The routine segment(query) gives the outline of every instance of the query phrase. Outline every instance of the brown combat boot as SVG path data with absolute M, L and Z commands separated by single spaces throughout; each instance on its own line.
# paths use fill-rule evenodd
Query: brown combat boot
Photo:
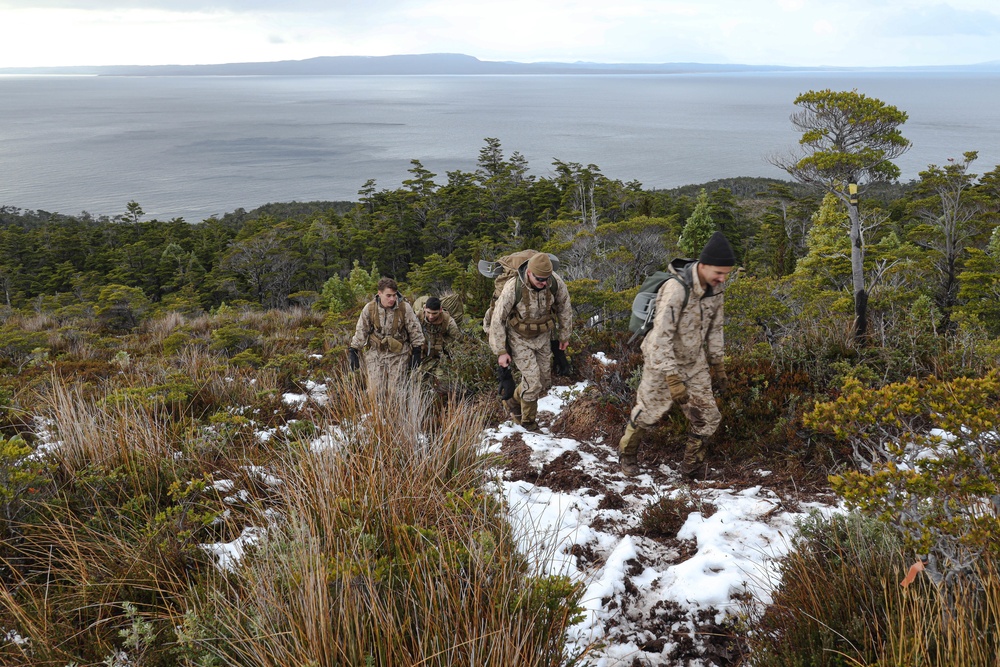
M 703 479 L 705 476 L 706 468 L 705 461 L 706 448 L 703 437 L 689 432 L 685 448 L 684 458 L 680 468 L 680 472 L 682 476 L 689 480 Z
M 637 460 L 637 455 L 639 444 L 643 429 L 635 424 L 630 420 L 619 443 L 619 463 L 622 473 L 630 477 L 636 476 L 641 473 Z
M 508 410 L 510 418 L 514 423 L 520 425 L 522 420 L 522 414 L 520 398 L 520 385 L 515 390 L 512 398 L 504 400 L 504 403 Z
M 632 454 L 619 452 L 619 466 L 622 473 L 629 477 L 634 477 L 639 475 L 641 471 L 637 461 L 637 454 Z
M 520 402 L 521 416 L 521 426 L 530 431 L 539 431 L 539 426 L 536 420 L 538 400 L 532 401 L 527 401 L 522 398 Z

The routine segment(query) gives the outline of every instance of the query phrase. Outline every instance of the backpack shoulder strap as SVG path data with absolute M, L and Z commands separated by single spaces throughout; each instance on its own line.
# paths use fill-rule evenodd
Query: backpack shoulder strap
M 688 304 L 691 290 L 691 286 L 690 285 L 674 276 L 673 279 L 674 279 L 681 283 L 684 289 L 684 297 L 682 302 L 681 311 L 685 309 Z
M 514 279 L 517 281 L 515 288 L 515 299 L 512 307 L 516 307 L 522 298 L 522 292 L 526 286 L 521 279 L 519 271 Z M 556 281 L 553 279 L 548 282 L 548 289 L 554 300 L 558 293 L 558 287 Z
M 391 335 L 398 338 L 399 334 L 403 327 L 405 311 L 408 305 L 405 299 L 400 298 L 396 305 L 392 327 L 390 334 Z
M 682 313 L 688 304 L 691 287 L 672 272 L 657 272 L 647 277 L 633 301 L 629 329 L 634 332 L 627 343 L 630 344 L 637 339 L 644 337 L 651 327 L 655 314 L 655 306 L 662 289 L 669 281 L 674 280 L 681 284 L 684 290 L 684 295 L 681 307 Z
M 390 331 L 388 333 L 389 336 L 397 337 L 402 328 L 404 319 L 403 312 L 405 309 L 405 300 L 400 300 L 397 304 L 393 314 L 393 320 Z M 378 308 L 380 307 L 377 301 L 377 296 L 365 306 L 369 309 L 369 318 L 371 329 L 371 333 L 379 337 Z
M 371 329 L 370 333 L 378 333 L 378 328 L 377 311 L 378 305 L 376 301 L 378 297 L 377 296 L 364 307 L 368 309 L 370 327 Z

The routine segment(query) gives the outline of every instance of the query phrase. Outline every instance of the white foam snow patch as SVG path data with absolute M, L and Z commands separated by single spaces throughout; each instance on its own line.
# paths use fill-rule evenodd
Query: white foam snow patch
M 538 570 L 547 574 L 576 576 L 580 574 L 575 563 L 575 558 L 563 547 L 585 541 L 592 537 L 592 530 L 580 519 L 587 514 L 587 499 L 568 494 L 555 493 L 543 487 L 538 487 L 523 481 L 503 485 L 503 493 L 510 509 L 510 520 L 521 551 Z
M 41 457 L 58 448 L 62 445 L 62 441 L 57 439 L 55 432 L 55 419 L 39 416 L 33 417 L 34 425 L 33 431 L 37 439 L 35 450 L 32 456 Z
M 223 571 L 232 571 L 235 566 L 242 558 L 247 547 L 258 542 L 266 533 L 266 529 L 255 527 L 245 527 L 240 536 L 231 542 L 200 544 L 199 547 L 216 557 L 217 566 Z
M 234 505 L 238 503 L 249 503 L 252 497 L 248 491 L 244 489 L 239 489 L 234 494 L 224 497 L 223 500 L 226 504 Z
M 311 440 L 309 445 L 310 451 L 316 454 L 327 451 L 341 451 L 349 442 L 347 434 L 339 425 L 335 425 L 326 429 L 326 432 Z
M 616 364 L 618 363 L 617 360 L 609 358 L 603 351 L 598 351 L 591 356 L 600 363 L 605 366 Z
M 325 405 L 329 399 L 327 392 L 327 385 L 308 380 L 303 384 L 306 390 L 306 394 L 284 393 L 282 399 L 285 404 L 296 406 L 299 410 L 303 408 L 307 402 L 311 401 L 319 405 Z
M 584 390 L 590 384 L 586 381 L 582 381 L 570 386 L 556 386 L 551 388 L 549 392 L 538 401 L 538 411 L 546 411 L 558 414 L 562 410 L 564 406 L 570 402 Z
M 5 641 L 20 646 L 24 646 L 30 644 L 30 640 L 22 636 L 15 630 L 9 630 L 7 631 L 0 631 Z
M 232 491 L 235 487 L 235 481 L 228 479 L 221 479 L 213 481 L 212 486 L 213 489 L 222 493 L 228 493 Z
M 283 484 L 283 480 L 273 475 L 264 467 L 251 465 L 249 466 L 243 466 L 242 469 L 247 471 L 252 476 L 257 478 L 264 485 L 272 488 L 280 486 Z

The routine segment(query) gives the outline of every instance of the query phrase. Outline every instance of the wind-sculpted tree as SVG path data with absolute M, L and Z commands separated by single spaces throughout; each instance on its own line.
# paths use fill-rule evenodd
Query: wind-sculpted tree
M 864 272 L 864 244 L 857 197 L 867 184 L 897 180 L 900 171 L 892 161 L 906 152 L 911 143 L 901 135 L 899 128 L 908 118 L 906 113 L 879 100 L 854 91 L 827 91 L 809 91 L 798 96 L 793 103 L 801 109 L 791 115 L 792 124 L 803 133 L 799 141 L 803 154 L 799 157 L 773 157 L 769 160 L 799 181 L 835 195 L 847 208 L 850 217 L 851 269 L 855 311 L 854 334 L 856 340 L 862 341 L 866 335 L 868 294 L 865 289 Z

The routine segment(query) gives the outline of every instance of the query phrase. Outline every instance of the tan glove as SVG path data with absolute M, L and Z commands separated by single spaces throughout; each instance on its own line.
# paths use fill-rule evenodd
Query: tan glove
M 728 389 L 728 378 L 725 369 L 724 364 L 720 362 L 721 363 L 712 364 L 710 368 L 710 374 L 712 378 L 713 385 L 720 395 L 724 395 Z
M 687 389 L 684 383 L 678 375 L 674 374 L 675 375 L 668 375 L 666 379 L 671 395 L 673 401 L 681 405 L 688 403 L 689 395 Z

